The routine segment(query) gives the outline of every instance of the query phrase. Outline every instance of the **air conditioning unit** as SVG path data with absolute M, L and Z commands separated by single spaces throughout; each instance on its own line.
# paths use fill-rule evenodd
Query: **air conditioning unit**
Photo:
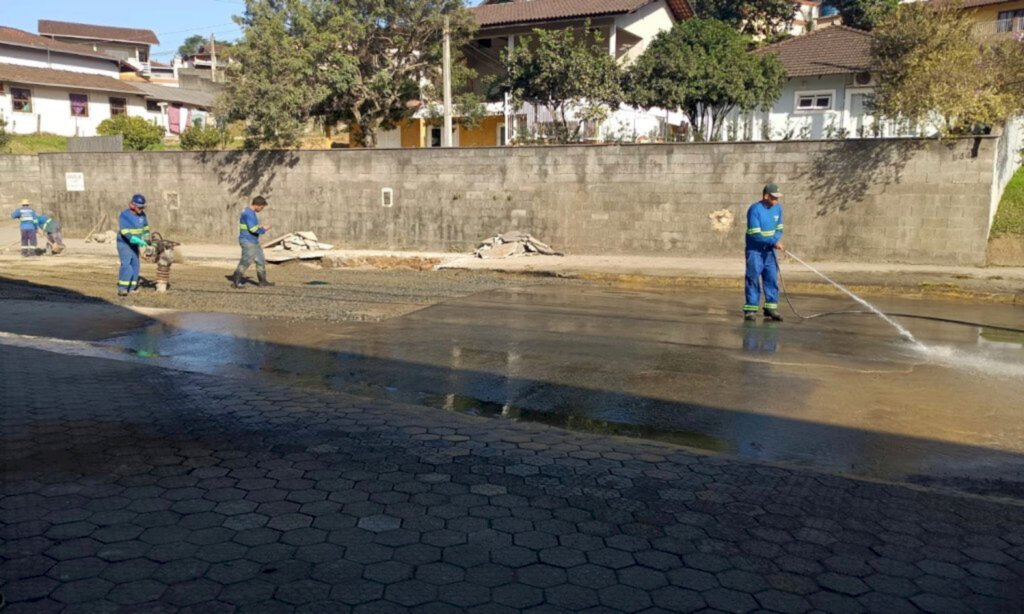
M 869 72 L 861 72 L 855 74 L 854 78 L 854 82 L 856 86 L 863 87 L 876 86 L 876 81 L 873 74 Z

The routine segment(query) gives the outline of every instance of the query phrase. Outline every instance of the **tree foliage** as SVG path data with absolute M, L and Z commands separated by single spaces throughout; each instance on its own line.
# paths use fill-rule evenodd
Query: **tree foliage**
M 210 40 L 209 38 L 199 34 L 188 36 L 179 47 L 177 51 L 178 55 L 183 56 L 195 55 L 205 51 Z M 233 45 L 231 42 L 214 39 L 218 53 L 219 55 L 222 51 L 227 54 Z
M 748 53 L 748 39 L 719 20 L 695 19 L 675 24 L 672 29 L 658 34 L 636 63 L 629 70 L 626 77 L 626 97 L 630 103 L 643 107 L 660 107 L 680 111 L 686 115 L 698 138 L 718 140 L 722 121 L 733 110 L 747 111 L 771 106 L 780 95 L 785 73 L 780 61 L 774 54 Z
M 235 64 L 225 100 L 231 117 L 247 120 L 247 145 L 294 145 L 310 119 L 330 124 L 346 121 L 368 147 L 375 144 L 377 132 L 391 128 L 414 111 L 422 95 L 421 84 L 440 70 L 444 18 L 450 18 L 453 62 L 475 27 L 474 19 L 459 0 L 403 0 L 389 3 L 379 0 L 246 0 L 246 11 L 237 20 L 244 29 L 244 36 L 234 49 Z
M 954 4 L 914 3 L 901 5 L 872 34 L 872 56 L 881 81 L 875 91 L 873 106 L 883 116 L 933 124 L 941 135 L 970 134 L 1001 123 L 1011 116 L 1024 110 L 1024 46 L 1015 40 L 998 37 L 983 39 L 975 35 L 973 20 L 963 18 L 960 8 Z
M 165 133 L 165 129 L 138 116 L 130 116 L 122 114 L 105 120 L 97 126 L 97 133 L 102 136 L 123 135 L 123 145 L 127 150 L 138 151 L 149 149 L 161 144 Z
M 522 37 L 514 48 L 506 49 L 501 57 L 505 73 L 498 76 L 495 86 L 499 91 L 508 92 L 515 107 L 525 103 L 546 107 L 553 117 L 556 130 L 554 137 L 559 142 L 578 142 L 585 121 L 601 121 L 607 117 L 610 107 L 616 106 L 622 101 L 621 74 L 617 63 L 609 53 L 600 33 L 591 29 L 588 22 L 581 31 L 568 28 L 557 30 L 534 30 L 532 34 Z
M 899 4 L 901 0 L 830 0 L 829 4 L 837 8 L 842 18 L 843 25 L 864 30 L 872 30 L 889 17 Z
M 761 39 L 770 40 L 789 30 L 795 15 L 795 7 L 792 0 L 695 0 L 692 5 L 697 16 L 704 19 L 715 19 L 726 23 L 741 33 Z

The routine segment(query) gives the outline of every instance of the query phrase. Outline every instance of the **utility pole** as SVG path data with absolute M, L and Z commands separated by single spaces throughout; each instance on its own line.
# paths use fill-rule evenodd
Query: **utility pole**
M 450 42 L 450 20 L 445 16 L 444 23 L 443 58 L 443 74 L 444 118 L 442 134 L 442 147 L 452 147 L 452 111 L 451 88 L 451 65 Z
M 216 43 L 214 34 L 211 34 L 210 39 L 211 61 L 211 80 L 216 84 L 216 65 L 217 61 L 216 54 Z

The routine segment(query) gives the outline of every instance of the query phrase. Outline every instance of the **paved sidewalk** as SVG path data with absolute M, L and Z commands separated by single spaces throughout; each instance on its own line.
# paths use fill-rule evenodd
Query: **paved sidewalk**
M 12 612 L 81 611 L 368 611 L 689 611 L 707 608 L 722 611 L 1018 611 L 1024 599 L 1024 508 L 1016 505 L 717 458 L 662 444 L 582 434 L 339 395 L 324 395 L 99 359 L 72 357 L 0 345 L 0 558 L 0 586 Z

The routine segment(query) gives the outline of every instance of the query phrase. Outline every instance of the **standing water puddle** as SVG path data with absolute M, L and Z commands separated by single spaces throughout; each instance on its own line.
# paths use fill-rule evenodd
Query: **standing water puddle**
M 914 334 L 934 350 L 926 356 L 897 339 L 879 319 L 843 315 L 783 324 L 737 321 L 734 294 L 715 291 L 667 293 L 548 287 L 495 292 L 453 301 L 382 323 L 325 324 L 280 322 L 210 314 L 168 314 L 158 323 L 104 343 L 169 367 L 218 375 L 256 377 L 274 382 L 404 402 L 499 419 L 524 420 L 577 430 L 656 439 L 746 458 L 789 463 L 858 475 L 941 484 L 963 489 L 1024 497 L 1024 334 L 913 320 Z M 950 303 L 884 300 L 882 310 L 954 315 L 964 306 Z M 971 319 L 1011 322 L 1020 314 L 1019 307 L 971 305 Z M 826 311 L 842 306 L 839 298 L 800 297 L 801 306 Z

